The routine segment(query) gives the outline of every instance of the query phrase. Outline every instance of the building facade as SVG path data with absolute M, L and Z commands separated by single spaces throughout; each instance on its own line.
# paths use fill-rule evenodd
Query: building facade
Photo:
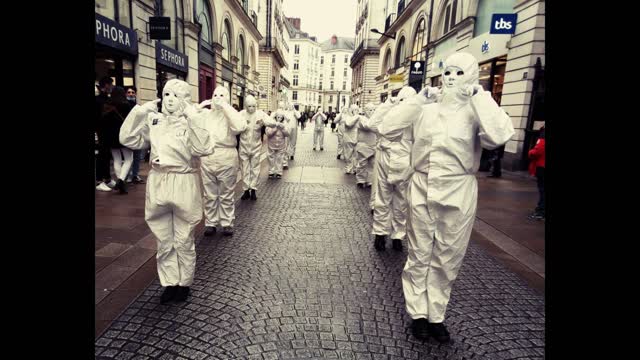
M 503 167 L 508 170 L 525 170 L 528 162 L 526 155 L 536 136 L 536 132 L 544 123 L 544 28 L 545 2 L 540 0 L 386 0 L 384 33 L 392 37 L 381 36 L 378 41 L 380 48 L 379 58 L 380 68 L 376 78 L 377 92 L 380 101 L 385 101 L 388 96 L 395 96 L 402 86 L 409 85 L 418 90 L 425 85 L 440 86 L 445 59 L 454 52 L 464 51 L 473 54 L 479 61 L 481 84 L 511 117 L 516 133 L 505 149 Z M 490 34 L 493 14 L 518 14 L 514 34 Z M 425 62 L 424 79 L 411 78 L 409 68 L 412 60 Z
M 351 59 L 354 51 L 354 38 L 338 37 L 334 34 L 330 39 L 320 44 L 320 71 L 318 85 L 321 98 L 321 103 L 323 111 L 338 112 L 343 108 L 351 104 L 351 92 L 352 72 L 350 66 Z
M 287 62 L 289 47 L 284 38 L 285 28 L 285 19 L 282 7 L 282 0 L 257 0 L 258 28 L 263 37 L 259 44 L 259 53 L 258 68 L 260 83 L 258 87 L 259 95 L 258 106 L 261 110 L 270 111 L 277 109 L 277 103 L 281 98 L 281 93 L 283 89 L 287 87 L 287 80 L 282 74 L 282 69 L 288 66 Z
M 356 49 L 353 55 L 350 65 L 352 69 L 352 102 L 362 107 L 369 102 L 376 103 L 380 101 L 376 89 L 376 82 L 375 78 L 379 75 L 379 56 L 380 48 L 378 41 L 381 35 L 370 31 L 374 29 L 379 31 L 383 31 L 385 22 L 385 7 L 388 0 L 358 0 L 356 15 L 356 36 L 355 41 Z
M 306 111 L 313 110 L 322 105 L 318 84 L 320 76 L 320 64 L 321 48 L 315 37 L 311 36 L 300 29 L 301 23 L 299 18 L 289 18 L 288 22 L 292 35 L 290 42 L 291 49 L 289 62 L 292 78 L 291 95 L 291 100 L 294 107 L 300 111 Z

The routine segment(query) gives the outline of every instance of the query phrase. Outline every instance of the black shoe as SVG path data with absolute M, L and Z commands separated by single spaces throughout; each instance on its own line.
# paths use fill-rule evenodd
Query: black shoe
M 438 342 L 442 343 L 446 343 L 450 341 L 450 336 L 448 331 L 443 323 L 428 323 L 428 332 L 431 337 L 435 338 Z
M 320 151 L 324 151 L 324 148 L 322 147 L 321 146 Z
M 256 194 L 256 190 L 255 189 L 251 189 L 250 194 L 251 192 L 250 197 L 250 199 L 254 201 L 257 200 Z
M 116 183 L 116 189 L 118 189 L 120 194 L 128 194 L 127 187 L 126 183 L 123 180 L 119 179 L 118 179 Z
M 294 156 L 292 156 L 294 155 L 290 156 L 290 160 L 294 160 Z
M 204 234 L 204 236 L 211 236 L 215 235 L 216 231 L 216 227 L 214 226 L 206 226 Z
M 250 198 L 250 192 L 249 190 L 245 190 L 241 198 L 241 200 L 246 200 Z
M 385 249 L 385 244 L 386 240 L 384 235 L 375 235 L 375 239 L 374 246 L 377 251 L 384 251 Z
M 337 159 L 340 159 L 341 155 L 337 155 Z
M 178 287 L 176 286 L 167 286 L 161 296 L 160 301 L 161 304 L 165 304 L 175 299 L 175 297 L 177 293 Z
M 362 189 L 363 187 L 364 189 L 364 184 L 362 183 L 357 183 L 357 187 Z
M 283 166 L 283 170 L 288 170 L 288 166 Z M 278 176 L 277 174 L 276 176 Z
M 374 213 L 374 209 L 371 209 L 371 214 L 373 217 Z
M 177 286 L 177 290 L 175 295 L 174 300 L 178 302 L 185 301 L 187 298 L 190 292 L 190 288 L 188 287 L 181 286 Z
M 394 250 L 398 251 L 402 251 L 402 243 L 400 239 L 393 239 L 392 241 L 393 245 L 392 246 Z
M 232 236 L 233 234 L 233 228 L 231 227 L 223 227 L 223 228 L 222 232 L 223 236 Z
M 424 318 L 419 318 L 421 319 L 417 319 L 413 320 L 411 327 L 412 327 L 412 332 L 413 334 L 417 339 L 424 340 L 428 339 L 429 333 L 428 327 L 429 325 L 428 320 Z

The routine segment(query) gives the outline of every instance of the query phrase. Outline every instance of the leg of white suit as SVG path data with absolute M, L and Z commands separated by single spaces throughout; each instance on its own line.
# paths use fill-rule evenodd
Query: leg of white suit
M 403 291 L 407 310 L 412 319 L 426 318 L 433 323 L 443 322 L 453 283 L 457 276 L 467 249 L 475 217 L 477 201 L 477 184 L 472 176 L 466 180 L 471 190 L 463 209 L 446 206 L 427 200 L 427 175 L 415 172 L 409 182 L 407 193 L 409 216 L 407 220 L 408 256 L 402 275 Z
M 236 150 L 231 148 L 215 149 L 221 153 L 213 159 L 209 159 L 202 163 L 202 174 L 205 199 L 205 226 L 215 226 L 217 225 L 233 227 L 235 216 L 234 192 L 237 178 L 238 166 L 238 158 Z M 226 152 L 223 156 L 222 152 Z
M 391 203 L 392 215 L 391 219 L 392 227 L 392 231 L 390 237 L 392 239 L 404 239 L 406 235 L 407 203 L 406 192 L 408 181 L 403 181 L 393 186 Z
M 343 135 L 339 134 L 337 136 L 338 141 L 337 154 L 338 155 L 342 155 L 344 154 L 343 143 Z
M 194 236 L 195 229 L 202 219 L 202 192 L 200 182 L 197 173 L 180 174 L 176 173 L 160 173 L 152 170 L 147 180 L 147 188 L 145 206 L 145 219 L 152 232 L 157 239 L 157 269 L 162 286 L 190 286 L 193 281 L 196 259 Z
M 350 173 L 354 171 L 354 163 L 355 157 L 354 159 L 355 147 L 356 143 L 344 142 L 343 141 L 344 147 L 344 156 L 346 164 L 345 167 L 345 171 L 346 173 Z
M 243 187 L 243 191 L 253 189 L 253 190 L 257 189 L 258 182 L 259 178 L 260 166 L 260 153 L 255 154 L 242 152 L 239 155 L 241 162 L 242 167 Z
M 390 235 L 392 228 L 391 212 L 392 210 L 392 198 L 393 186 L 387 181 L 387 167 L 384 162 L 388 165 L 389 154 L 386 152 L 378 152 L 376 180 L 374 207 L 374 213 L 372 227 L 372 234 L 377 235 Z

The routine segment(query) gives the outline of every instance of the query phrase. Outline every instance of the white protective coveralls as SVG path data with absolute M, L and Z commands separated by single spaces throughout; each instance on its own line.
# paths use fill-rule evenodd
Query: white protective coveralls
M 145 220 L 157 240 L 157 269 L 162 286 L 190 286 L 193 281 L 196 259 L 194 236 L 195 229 L 202 219 L 202 191 L 200 179 L 197 173 L 197 157 L 210 155 L 215 151 L 209 134 L 195 119 L 193 114 L 198 112 L 190 103 L 190 88 L 187 82 L 175 79 L 167 81 L 163 89 L 162 112 L 157 112 L 157 104 L 160 100 L 151 101 L 141 106 L 137 104 L 129 113 L 120 129 L 119 140 L 126 147 L 136 150 L 151 147 L 150 159 L 151 167 L 146 186 L 145 211 Z
M 298 118 L 300 120 L 301 115 L 290 103 L 287 107 L 287 114 L 290 122 L 287 152 L 286 160 L 293 160 L 295 153 L 297 141 Z M 289 164 L 286 162 L 285 166 Z
M 240 112 L 240 116 L 245 120 L 247 128 L 241 134 L 240 138 L 239 155 L 242 164 L 243 184 L 243 190 L 257 190 L 260 170 L 260 162 L 262 143 L 262 138 L 261 129 L 268 117 L 268 115 L 261 110 L 257 110 L 257 101 L 252 95 L 248 95 L 245 99 L 245 109 Z
M 407 310 L 412 319 L 426 318 L 431 323 L 443 323 L 453 282 L 456 278 L 466 252 L 475 217 L 477 202 L 477 182 L 474 175 L 479 167 L 482 148 L 494 149 L 506 143 L 515 133 L 510 118 L 478 83 L 478 61 L 469 53 L 456 53 L 446 58 L 442 95 L 438 103 L 424 105 L 431 89 L 422 89 L 421 95 L 400 105 L 394 117 L 383 123 L 379 129 L 382 136 L 393 137 L 400 136 L 407 124 L 413 124 L 415 140 L 412 149 L 411 167 L 413 171 L 407 193 L 409 209 L 408 232 L 408 257 L 402 276 L 403 288 Z
M 324 135 L 325 130 L 324 123 L 325 119 L 326 121 L 326 116 L 322 112 L 320 108 L 318 108 L 317 113 L 313 115 L 312 119 L 314 123 L 314 132 L 313 147 L 314 151 L 318 146 L 320 150 L 323 149 Z
M 286 140 L 289 135 L 289 128 L 286 122 L 286 113 L 282 110 L 278 110 L 272 114 L 273 119 L 270 118 L 265 124 L 266 128 L 265 132 L 267 136 L 269 171 L 269 176 L 276 175 L 282 175 L 283 171 L 283 163 L 282 158 L 286 156 L 287 144 Z
M 350 174 L 355 174 L 356 172 L 355 168 L 356 164 L 355 149 L 357 144 L 358 124 L 360 118 L 358 105 L 353 104 L 346 110 L 341 122 L 344 124 L 343 141 L 342 140 L 344 159 L 346 163 L 345 168 L 345 173 Z
M 340 158 L 344 159 L 344 148 L 343 141 L 344 127 L 343 114 L 345 114 L 348 109 L 347 109 L 337 115 L 333 121 L 336 125 L 337 145 L 337 156 L 342 157 Z
M 360 184 L 372 185 L 373 177 L 373 166 L 375 159 L 375 155 L 377 139 L 376 133 L 368 127 L 368 122 L 374 112 L 376 107 L 372 102 L 365 105 L 365 116 L 361 116 L 357 126 L 357 143 L 355 151 L 356 161 L 356 182 Z
M 379 133 L 379 138 L 376 155 L 376 183 L 374 205 L 374 213 L 372 227 L 372 235 L 387 235 L 394 240 L 402 240 L 406 234 L 407 203 L 406 196 L 406 189 L 410 173 L 410 153 L 413 140 L 412 128 L 408 126 L 403 129 L 401 134 L 392 139 Z M 397 105 L 407 99 L 417 94 L 413 88 L 405 86 L 398 94 L 397 98 L 391 98 L 377 108 L 367 125 L 374 131 L 379 131 L 380 126 L 389 121 L 395 116 Z
M 214 91 L 211 101 L 202 103 L 211 104 L 212 110 L 204 109 L 200 116 L 203 125 L 209 132 L 214 144 L 215 154 L 201 158 L 201 173 L 203 182 L 205 203 L 204 209 L 205 217 L 205 226 L 212 227 L 220 226 L 233 228 L 235 216 L 234 193 L 239 167 L 238 153 L 236 149 L 237 141 L 236 136 L 247 128 L 247 123 L 229 103 L 229 94 L 226 88 L 218 85 Z

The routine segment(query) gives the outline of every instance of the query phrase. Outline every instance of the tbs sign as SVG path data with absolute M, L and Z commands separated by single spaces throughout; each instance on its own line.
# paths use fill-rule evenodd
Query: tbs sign
M 490 34 L 514 34 L 515 32 L 517 20 L 517 14 L 493 14 L 491 23 Z

